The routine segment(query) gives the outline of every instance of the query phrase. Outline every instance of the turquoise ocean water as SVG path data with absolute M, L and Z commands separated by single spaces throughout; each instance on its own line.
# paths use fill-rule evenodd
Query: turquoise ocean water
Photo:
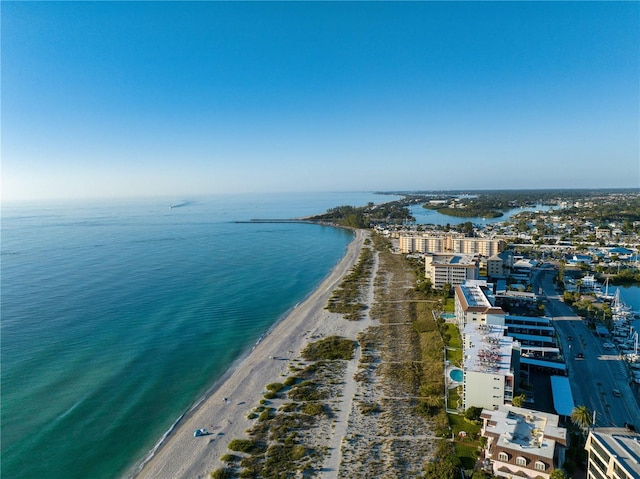
M 123 474 L 151 450 L 161 436 L 254 342 L 318 285 L 342 256 L 353 235 L 342 229 L 302 224 L 250 224 L 233 222 L 255 218 L 288 218 L 320 213 L 336 205 L 391 201 L 392 197 L 361 193 L 301 195 L 223 196 L 184 201 L 159 199 L 3 205 L 1 275 L 2 478 L 113 478 Z

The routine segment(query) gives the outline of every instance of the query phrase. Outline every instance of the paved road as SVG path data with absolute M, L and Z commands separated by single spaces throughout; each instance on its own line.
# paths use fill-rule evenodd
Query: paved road
M 556 271 L 541 269 L 534 274 L 534 285 L 537 291 L 540 286 L 548 300 L 547 313 L 553 320 L 568 369 L 572 392 L 576 405 L 584 405 L 592 411 L 596 410 L 596 427 L 615 426 L 622 427 L 626 421 L 640 426 L 640 408 L 631 389 L 626 365 L 619 355 L 617 349 L 606 349 L 602 346 L 604 341 L 587 328 L 586 322 L 574 313 L 572 309 L 561 301 L 561 296 L 556 290 L 552 282 Z M 620 391 L 620 397 L 615 397 L 612 392 L 615 388 Z M 584 359 L 575 358 L 577 354 L 584 354 Z

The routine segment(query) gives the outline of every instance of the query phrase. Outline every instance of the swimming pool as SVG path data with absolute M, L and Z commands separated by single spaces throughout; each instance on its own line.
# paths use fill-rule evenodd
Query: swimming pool
M 459 369 L 452 369 L 449 371 L 449 375 L 452 380 L 458 382 L 463 382 L 463 370 Z
M 456 317 L 456 315 L 452 313 L 444 313 L 439 316 L 443 319 L 447 320 L 448 319 L 455 319 Z

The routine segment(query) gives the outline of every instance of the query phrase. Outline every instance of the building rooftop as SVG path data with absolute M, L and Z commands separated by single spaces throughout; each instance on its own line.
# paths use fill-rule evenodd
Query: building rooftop
M 554 408 L 558 414 L 565 416 L 570 416 L 575 406 L 569 380 L 566 376 L 557 376 L 553 375 L 550 377 L 553 397 Z
M 454 265 L 467 267 L 476 265 L 476 261 L 474 255 L 466 254 L 432 254 L 432 263 L 435 265 Z
M 492 314 L 504 315 L 504 311 L 500 308 L 495 306 L 495 299 L 489 288 L 490 286 L 485 280 L 467 280 L 462 285 L 456 286 L 455 292 L 460 300 L 461 307 L 465 311 L 474 311 Z
M 634 433 L 622 428 L 596 428 L 590 432 L 616 459 L 628 472 L 632 473 L 634 477 L 640 477 L 640 434 Z
M 552 414 L 504 405 L 493 411 L 483 410 L 481 418 L 488 419 L 485 434 L 497 436 L 496 443 L 499 447 L 516 451 L 520 450 L 526 453 L 553 460 L 556 444 L 566 445 L 566 429 L 559 427 L 559 416 Z
M 465 282 L 460 288 L 468 306 L 473 307 L 484 307 L 488 308 L 492 306 L 489 300 L 480 285 L 474 282 Z
M 465 349 L 464 366 L 465 372 L 477 372 L 501 375 L 507 375 L 511 374 L 511 358 L 514 340 L 511 337 L 505 336 L 505 327 L 497 325 L 479 324 L 475 324 L 471 323 L 466 325 L 464 329 L 465 343 Z

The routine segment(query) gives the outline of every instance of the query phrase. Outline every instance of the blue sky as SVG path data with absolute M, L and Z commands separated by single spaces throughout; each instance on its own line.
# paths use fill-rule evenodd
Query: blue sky
M 362 2 L 202 2 L 184 3 L 162 2 L 2 2 L 2 195 L 4 200 L 81 197 L 182 196 L 222 193 L 370 190 L 624 187 L 640 187 L 640 2 L 412 2 L 408 3 Z

